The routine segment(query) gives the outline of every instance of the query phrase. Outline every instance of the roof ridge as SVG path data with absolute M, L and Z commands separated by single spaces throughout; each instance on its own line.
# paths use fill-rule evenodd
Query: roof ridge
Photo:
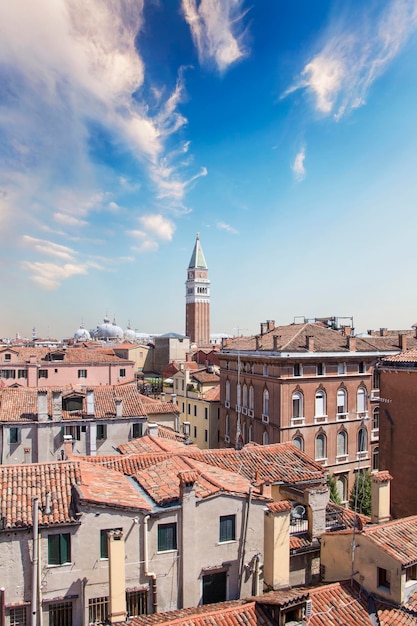
M 292 341 L 294 341 L 305 328 L 305 327 L 310 324 L 307 322 L 308 323 L 304 323 L 300 329 L 298 330 L 296 334 L 292 336 L 292 338 L 287 341 L 282 347 L 281 345 L 281 351 L 285 349 Z

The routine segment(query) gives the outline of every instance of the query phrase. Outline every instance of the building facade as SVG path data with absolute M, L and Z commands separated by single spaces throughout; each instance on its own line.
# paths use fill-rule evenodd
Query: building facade
M 374 374 L 375 363 L 382 355 L 397 352 L 405 338 L 382 333 L 378 336 L 354 337 L 350 327 L 335 329 L 324 322 L 307 322 L 276 327 L 272 320 L 261 324 L 261 333 L 253 337 L 240 337 L 224 342 L 220 360 L 221 398 L 220 446 L 239 446 L 249 441 L 264 444 L 280 441 L 291 441 L 335 475 L 341 502 L 347 503 L 357 469 L 378 470 L 379 412 L 379 384 Z M 417 342 L 414 336 L 408 342 Z
M 190 339 L 191 343 L 195 343 L 199 347 L 210 345 L 210 281 L 208 277 L 208 268 L 200 241 L 199 234 L 197 234 L 196 241 L 187 271 L 186 290 L 186 334 Z

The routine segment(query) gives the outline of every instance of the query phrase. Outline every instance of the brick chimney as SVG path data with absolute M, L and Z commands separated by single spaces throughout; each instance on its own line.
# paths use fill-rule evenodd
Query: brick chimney
M 346 325 L 342 325 L 341 328 L 341 332 L 343 336 L 350 336 L 352 331 L 352 330 L 351 326 Z
M 291 504 L 286 499 L 268 504 L 265 510 L 264 523 L 264 582 L 267 587 L 271 589 L 276 589 L 289 586 L 290 578 L 290 516 L 292 508 Z
M 356 337 L 350 336 L 348 336 L 348 339 L 347 346 L 350 351 L 356 351 Z
M 399 336 L 399 346 L 401 351 L 406 351 L 407 349 L 407 335 L 404 333 L 400 333 Z
M 380 336 L 382 337 L 386 337 L 388 333 L 387 332 L 387 328 L 380 328 Z
M 273 338 L 273 350 L 275 351 L 279 351 L 279 340 L 281 339 L 281 335 L 274 335 Z
M 266 325 L 267 323 L 267 330 L 270 331 L 274 330 L 275 328 L 275 320 L 267 320 Z
M 314 350 L 315 340 L 314 336 L 310 336 L 312 335 L 306 337 L 306 345 L 307 349 L 309 352 L 313 352 Z
M 392 478 L 388 471 L 380 471 L 372 474 L 371 479 L 372 484 L 371 491 L 371 521 L 378 524 L 386 522 L 390 520 L 390 482 Z
M 54 421 L 58 421 L 62 420 L 62 390 L 52 390 L 52 418 Z
M 267 332 L 268 327 L 268 323 L 266 322 L 262 322 L 260 325 L 260 334 L 263 335 Z

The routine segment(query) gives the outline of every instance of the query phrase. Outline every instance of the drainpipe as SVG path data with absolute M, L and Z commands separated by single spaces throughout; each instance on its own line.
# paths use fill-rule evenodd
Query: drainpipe
M 253 485 L 249 485 L 248 499 L 244 524 L 242 543 L 241 558 L 239 569 L 239 598 L 240 598 L 242 582 L 244 565 L 245 555 L 245 550 L 247 534 L 248 526 L 249 514 L 252 496 L 253 489 Z
M 149 566 L 148 557 L 148 520 L 150 519 L 150 515 L 146 515 L 143 520 L 144 536 L 144 575 L 151 579 L 152 593 L 152 612 L 156 614 L 158 609 L 157 602 L 156 574 L 148 570 Z
M 38 626 L 43 626 L 42 598 L 42 588 L 41 584 L 42 576 L 42 565 L 41 542 L 41 538 L 39 532 L 38 534 L 38 592 Z M 50 498 L 50 492 L 47 492 L 47 500 L 48 498 L 48 493 Z
M 32 572 L 32 585 L 31 608 L 31 626 L 37 626 L 37 601 L 38 579 L 38 511 L 39 505 L 38 498 L 33 498 L 33 549 Z
M 260 578 L 260 560 L 261 556 L 259 553 L 255 555 L 254 559 L 255 563 L 254 562 L 253 584 L 253 595 L 255 596 L 259 596 Z
M 0 588 L 0 626 L 6 626 L 5 615 L 5 590 L 2 586 L 2 588 Z

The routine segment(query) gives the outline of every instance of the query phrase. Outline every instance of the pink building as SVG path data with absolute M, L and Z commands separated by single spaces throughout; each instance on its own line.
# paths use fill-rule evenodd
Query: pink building
M 0 350 L 0 386 L 45 387 L 54 387 L 66 385 L 85 386 L 111 385 L 133 379 L 135 372 L 135 362 L 119 357 L 112 348 L 93 347 L 73 347 L 52 349 L 48 348 L 7 348 Z

